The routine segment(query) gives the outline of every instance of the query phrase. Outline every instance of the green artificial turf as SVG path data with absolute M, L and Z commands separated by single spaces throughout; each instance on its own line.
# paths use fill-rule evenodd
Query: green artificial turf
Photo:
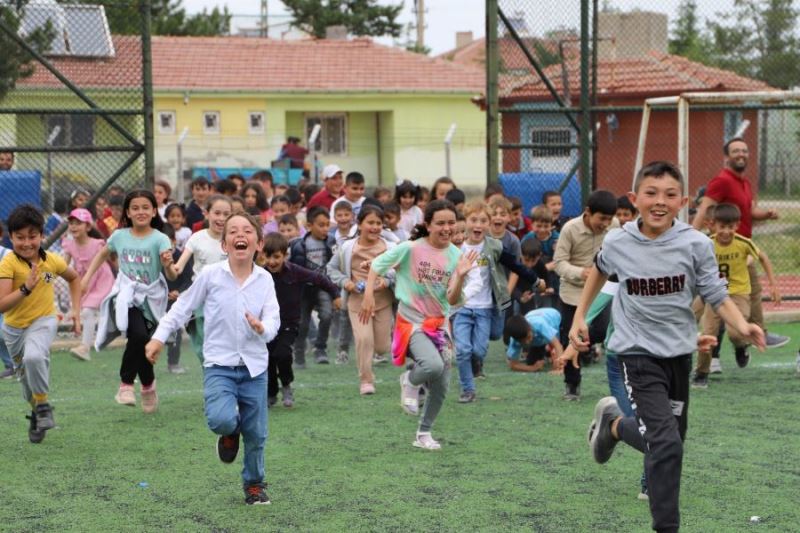
M 510 373 L 504 365 L 500 344 L 493 343 L 486 366 L 488 379 L 478 381 L 478 403 L 459 405 L 457 376 L 433 432 L 444 447 L 436 453 L 411 447 L 417 420 L 400 412 L 398 369 L 388 364 L 377 367 L 377 395 L 360 398 L 355 364 L 315 366 L 296 372 L 296 407 L 290 410 L 279 406 L 270 411 L 266 465 L 272 506 L 244 506 L 240 482 L 241 460 L 230 466 L 217 461 L 214 451 L 215 437 L 206 427 L 203 413 L 201 370 L 189 347 L 184 347 L 185 376 L 169 375 L 163 362 L 157 368 L 160 409 L 154 416 L 115 403 L 120 351 L 104 352 L 85 364 L 60 351 L 52 355 L 51 398 L 58 427 L 50 431 L 42 445 L 29 444 L 19 383 L 0 381 L 0 531 L 540 531 L 544 532 L 649 531 L 648 504 L 637 500 L 642 463 L 641 454 L 621 444 L 609 464 L 597 465 L 590 458 L 585 435 L 595 402 L 608 393 L 604 364 L 585 368 L 581 403 L 564 403 L 561 376 Z M 795 373 L 794 362 L 800 325 L 775 326 L 771 331 L 792 335 L 795 343 L 753 357 L 750 368 L 739 370 L 726 344 L 722 376 L 713 376 L 708 391 L 692 391 L 681 500 L 683 530 L 702 532 L 761 531 L 796 531 L 800 522 L 800 379 Z M 753 515 L 761 517 L 760 524 L 750 524 Z

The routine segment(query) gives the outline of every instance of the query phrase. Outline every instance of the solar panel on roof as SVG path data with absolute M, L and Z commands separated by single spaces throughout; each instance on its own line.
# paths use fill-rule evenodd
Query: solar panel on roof
M 26 4 L 20 27 L 21 36 L 27 35 L 50 22 L 55 30 L 55 36 L 46 55 L 62 55 L 88 57 L 113 57 L 115 52 L 104 8 L 99 5 L 67 4 L 58 4 L 53 0 L 36 0 Z

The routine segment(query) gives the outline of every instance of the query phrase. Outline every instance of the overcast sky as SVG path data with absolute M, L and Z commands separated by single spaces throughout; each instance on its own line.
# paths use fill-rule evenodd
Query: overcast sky
M 475 37 L 484 36 L 485 0 L 425 0 L 426 24 L 425 42 L 434 55 L 450 50 L 455 46 L 455 32 L 460 31 L 472 31 Z M 537 34 L 562 26 L 578 27 L 580 23 L 580 0 L 499 0 L 501 7 L 509 13 L 522 8 L 526 13 L 526 19 L 532 33 Z M 183 4 L 191 14 L 216 5 L 227 5 L 229 10 L 235 15 L 234 26 L 257 26 L 260 9 L 260 0 L 184 0 Z M 659 0 L 656 8 L 651 0 L 610 0 L 610 5 L 625 11 L 636 9 L 647 9 L 666 13 L 673 19 L 681 0 Z M 730 10 L 734 0 L 699 0 L 698 4 L 701 17 L 713 17 L 716 12 Z M 268 0 L 269 25 L 287 21 L 287 11 L 280 0 Z M 399 20 L 404 24 L 414 21 L 413 7 L 415 0 L 405 0 L 404 8 Z M 379 0 L 379 4 L 397 4 L 398 0 Z M 392 44 L 392 39 L 380 39 L 384 44 Z

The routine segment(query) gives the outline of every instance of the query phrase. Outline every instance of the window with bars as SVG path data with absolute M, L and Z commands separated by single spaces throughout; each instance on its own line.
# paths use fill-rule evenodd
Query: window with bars
M 48 115 L 45 119 L 45 141 L 52 146 L 61 147 L 67 147 L 90 146 L 94 145 L 94 134 L 95 116 L 89 115 Z
M 572 143 L 571 132 L 569 128 L 536 128 L 531 131 L 531 143 L 542 145 L 566 145 Z M 535 148 L 531 150 L 532 157 L 545 158 L 570 157 L 570 148 L 555 147 L 553 148 Z
M 347 127 L 347 116 L 344 114 L 326 114 L 324 115 L 310 115 L 306 116 L 306 137 L 309 137 L 315 125 L 319 124 L 321 128 L 314 147 L 316 151 L 324 155 L 346 155 L 347 149 L 346 137 Z

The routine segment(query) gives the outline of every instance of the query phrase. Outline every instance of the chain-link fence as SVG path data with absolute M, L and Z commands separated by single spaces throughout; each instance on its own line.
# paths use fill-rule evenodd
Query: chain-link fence
M 755 223 L 753 239 L 771 257 L 783 296 L 800 300 L 800 177 L 796 173 L 800 132 L 800 107 L 796 93 L 767 102 L 754 96 L 780 89 L 781 78 L 758 66 L 763 59 L 732 50 L 727 56 L 703 27 L 716 25 L 724 30 L 724 17 L 717 20 L 696 11 L 698 24 L 686 30 L 687 2 L 672 13 L 653 7 L 625 12 L 607 2 L 604 9 L 591 0 L 559 1 L 557 10 L 549 10 L 531 0 L 497 0 L 497 46 L 488 45 L 487 58 L 497 60 L 499 180 L 514 193 L 523 197 L 526 208 L 540 203 L 543 190 L 561 189 L 567 216 L 581 212 L 581 199 L 591 189 L 607 189 L 620 196 L 630 190 L 637 163 L 644 104 L 647 99 L 674 97 L 687 93 L 722 93 L 720 101 L 690 103 L 686 131 L 688 157 L 684 162 L 691 199 L 697 199 L 704 187 L 724 166 L 723 143 L 734 137 L 743 137 L 751 152 L 745 173 L 761 208 L 778 210 L 779 219 Z M 676 103 L 662 100 L 662 105 L 653 107 L 643 147 L 643 161 L 663 159 L 679 162 L 679 117 Z M 687 31 L 695 32 L 697 48 L 687 47 Z M 722 1 L 718 10 L 739 8 Z M 788 61 L 776 70 L 793 68 Z M 745 60 L 753 62 L 752 68 L 743 66 Z M 589 145 L 582 151 L 581 140 Z
M 108 203 L 118 203 L 114 196 L 145 183 L 142 38 L 140 32 L 133 35 L 113 35 L 108 20 L 128 19 L 128 28 L 140 28 L 138 2 L 118 1 L 100 1 L 89 4 L 71 4 L 37 0 L 28 2 L 0 1 L 0 127 L 0 180 L 3 190 L 0 200 L 0 218 L 4 221 L 13 207 L 25 201 L 37 205 L 46 214 L 48 235 L 58 231 L 72 207 L 89 207 L 101 230 L 112 231 L 116 221 Z M 56 238 L 51 245 L 59 247 Z

